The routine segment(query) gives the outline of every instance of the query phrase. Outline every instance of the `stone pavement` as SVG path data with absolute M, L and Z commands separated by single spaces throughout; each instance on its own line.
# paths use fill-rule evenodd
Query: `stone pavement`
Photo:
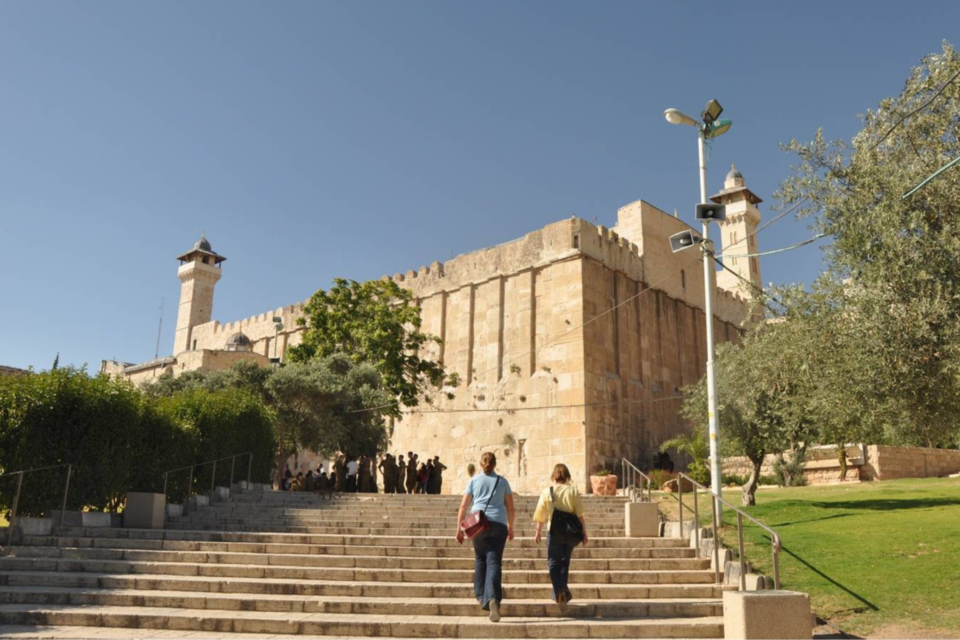
M 500 623 L 491 623 L 477 605 L 472 592 L 473 549 L 453 539 L 459 496 L 348 496 L 329 502 L 310 494 L 257 491 L 238 495 L 170 522 L 165 530 L 66 528 L 53 537 L 29 537 L 0 560 L 0 626 L 0 637 L 219 637 L 235 633 L 237 638 L 303 636 L 343 637 L 522 638 L 723 637 L 721 587 L 714 585 L 708 559 L 698 559 L 687 543 L 678 539 L 624 538 L 623 498 L 586 498 L 591 544 L 577 549 L 570 571 L 575 602 L 561 606 L 551 602 L 545 544 L 534 543 L 531 519 L 536 497 L 517 496 L 516 540 L 507 545 L 504 564 L 505 599 Z

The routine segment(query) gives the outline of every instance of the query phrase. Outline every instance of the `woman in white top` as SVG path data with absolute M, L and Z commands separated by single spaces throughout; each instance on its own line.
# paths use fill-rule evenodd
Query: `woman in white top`
M 546 489 L 541 493 L 533 518 L 536 525 L 535 541 L 540 544 L 543 525 L 550 522 L 555 510 L 574 514 L 579 518 L 583 533 L 582 541 L 585 546 L 588 542 L 587 528 L 584 517 L 585 509 L 577 488 L 571 484 L 571 474 L 566 465 L 561 463 L 556 465 L 552 474 L 553 486 Z M 548 560 L 548 567 L 553 587 L 553 600 L 561 605 L 573 600 L 568 586 L 570 560 L 576 544 L 567 541 L 555 540 L 548 534 L 547 540 Z

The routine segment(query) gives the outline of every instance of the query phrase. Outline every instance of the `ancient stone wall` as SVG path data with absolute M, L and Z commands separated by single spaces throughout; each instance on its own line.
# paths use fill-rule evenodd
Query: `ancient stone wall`
M 927 448 L 899 447 L 880 445 L 869 445 L 867 449 L 867 461 L 861 471 L 861 478 L 871 480 L 888 480 L 902 478 L 942 477 L 960 472 L 960 451 L 954 450 Z
M 196 341 L 197 350 L 208 349 L 225 349 L 228 339 L 238 332 L 243 332 L 253 343 L 254 352 L 269 358 L 274 356 L 275 338 L 275 328 L 274 317 L 281 317 L 284 328 L 279 334 L 279 343 L 276 350 L 277 356 L 283 360 L 286 349 L 300 343 L 303 329 L 297 326 L 297 319 L 302 316 L 304 303 L 298 303 L 240 320 L 223 324 L 218 321 L 213 321 L 194 327 L 192 333 L 192 339 Z

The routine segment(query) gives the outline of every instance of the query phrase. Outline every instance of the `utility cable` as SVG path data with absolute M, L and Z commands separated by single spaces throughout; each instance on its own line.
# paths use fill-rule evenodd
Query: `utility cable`
M 901 200 L 905 200 L 917 192 L 945 171 L 950 168 L 960 163 L 960 156 L 957 157 L 929 176 L 901 197 Z
M 433 409 L 427 410 L 413 409 L 401 412 L 405 415 L 441 413 L 445 414 L 456 413 L 511 413 L 521 411 L 530 411 L 554 409 L 584 408 L 610 406 L 622 404 L 641 404 L 674 400 L 679 400 L 691 397 L 691 394 L 682 394 L 659 398 L 610 401 L 606 402 L 560 405 L 533 406 L 527 407 L 485 408 L 451 409 Z
M 888 129 L 880 139 L 874 145 L 870 147 L 871 151 L 875 149 L 889 137 L 889 135 L 908 119 L 928 106 L 942 94 L 944 90 L 960 76 L 960 71 L 958 71 L 937 90 L 935 94 L 921 105 L 909 113 Z
M 714 255 L 714 259 L 740 258 L 761 257 L 781 253 L 805 246 L 814 242 L 828 235 L 827 233 L 820 233 L 811 238 L 789 246 L 757 253 L 728 255 L 726 254 L 718 255 Z

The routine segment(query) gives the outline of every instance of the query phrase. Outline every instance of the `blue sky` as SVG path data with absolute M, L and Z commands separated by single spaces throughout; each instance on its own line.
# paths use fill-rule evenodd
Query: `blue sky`
M 62 362 L 98 368 L 105 357 L 135 362 L 153 358 L 160 301 L 166 299 L 160 355 L 171 352 L 179 288 L 174 257 L 191 246 L 202 230 L 227 260 L 215 300 L 214 317 L 227 322 L 302 300 L 337 276 L 362 280 L 409 269 L 511 239 L 574 214 L 612 227 L 619 206 L 640 198 L 690 219 L 698 193 L 695 132 L 666 124 L 661 111 L 670 106 L 696 114 L 710 97 L 720 99 L 735 126 L 711 151 L 709 190 L 718 190 L 731 163 L 736 161 L 769 220 L 775 187 L 789 172 L 791 157 L 778 150 L 778 142 L 810 138 L 821 125 L 829 138 L 850 137 L 858 128 L 857 115 L 900 90 L 911 66 L 956 34 L 960 4 L 953 2 L 725 2 L 415 2 L 48 2 L 0 2 L 0 365 L 49 367 L 58 351 Z M 822 267 L 822 253 L 814 246 L 763 260 L 764 281 L 809 282 Z M 759 235 L 762 250 L 809 238 L 808 221 L 784 220 Z

